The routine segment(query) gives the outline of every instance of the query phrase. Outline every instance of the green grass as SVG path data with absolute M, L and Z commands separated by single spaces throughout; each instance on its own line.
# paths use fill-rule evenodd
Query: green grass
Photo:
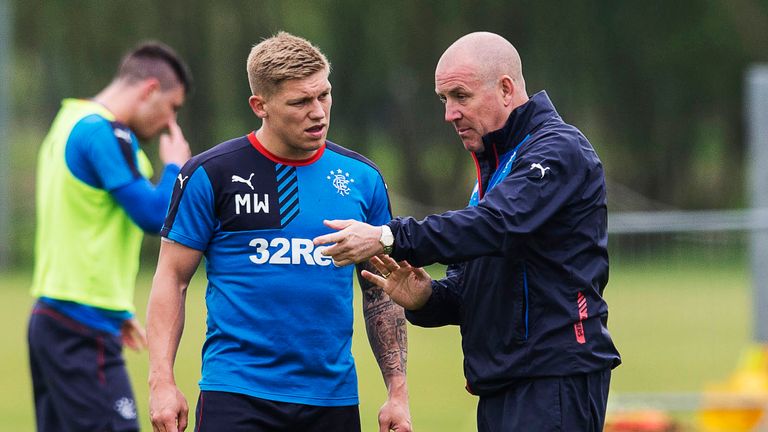
M 665 264 L 661 262 L 641 266 L 612 268 L 611 277 L 605 296 L 609 304 L 609 329 L 622 355 L 623 364 L 615 370 L 612 379 L 612 392 L 675 391 L 699 391 L 705 383 L 726 378 L 733 370 L 741 353 L 751 339 L 752 319 L 750 282 L 745 267 L 738 265 L 711 266 L 682 264 Z
M 750 339 L 751 319 L 749 280 L 742 265 L 708 266 L 689 264 L 651 264 L 640 265 L 613 265 L 606 295 L 611 311 L 609 327 L 625 362 L 614 372 L 611 392 L 699 391 L 707 383 L 724 378 L 733 370 L 739 355 Z M 409 366 L 408 370 L 412 417 L 416 430 L 423 432 L 451 431 L 455 432 L 474 431 L 476 399 L 465 392 L 458 328 L 425 329 L 409 326 Z M 0 274 L 0 313 L 7 327 L 0 335 L 0 368 L 5 372 L 0 375 L 0 431 L 34 431 L 32 396 L 26 356 L 26 323 L 33 300 L 28 294 L 29 274 L 18 273 Z M 176 373 L 178 383 L 193 409 L 197 395 L 200 361 L 200 349 L 204 333 L 204 285 L 201 273 L 194 280 L 187 299 L 187 323 L 177 360 Z M 358 369 L 363 431 L 377 430 L 376 414 L 385 397 L 383 381 L 368 346 L 358 297 L 355 304 L 355 331 L 353 350 Z M 126 357 L 132 377 L 143 428 L 150 431 L 147 412 L 147 353 L 126 352 Z M 151 277 L 145 273 L 140 277 L 136 298 L 142 320 Z

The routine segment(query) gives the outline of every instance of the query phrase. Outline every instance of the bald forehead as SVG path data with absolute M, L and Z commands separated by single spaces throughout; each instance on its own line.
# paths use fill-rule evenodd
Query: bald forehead
M 485 32 L 478 32 L 463 36 L 451 45 L 440 58 L 436 70 L 436 75 L 452 71 L 457 68 L 470 69 L 482 78 L 493 79 L 501 75 L 508 75 L 514 79 L 518 79 L 522 74 L 521 61 L 518 53 L 514 46 L 505 39 L 497 34 Z

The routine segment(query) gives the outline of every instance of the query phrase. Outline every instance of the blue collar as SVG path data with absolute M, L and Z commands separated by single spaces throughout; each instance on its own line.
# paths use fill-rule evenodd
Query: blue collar
M 494 173 L 491 177 L 488 186 L 484 189 L 484 194 L 486 194 L 506 177 L 511 170 L 517 155 L 519 147 L 527 141 L 530 136 L 530 134 L 524 137 L 515 147 L 513 150 L 502 155 L 499 159 L 499 165 Z M 476 181 L 469 203 L 469 206 L 476 206 L 479 202 L 479 197 L 478 182 Z

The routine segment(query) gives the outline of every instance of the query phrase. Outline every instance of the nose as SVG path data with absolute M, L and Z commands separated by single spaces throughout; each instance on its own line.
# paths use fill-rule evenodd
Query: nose
M 456 106 L 455 104 L 448 100 L 445 105 L 445 116 L 444 118 L 446 122 L 454 122 L 462 117 L 461 112 Z
M 175 112 L 163 118 L 163 128 L 169 128 L 171 123 L 176 123 L 177 121 L 177 117 Z
M 324 105 L 320 100 L 315 100 L 312 102 L 312 106 L 309 113 L 309 117 L 314 120 L 321 119 L 325 117 L 325 112 Z

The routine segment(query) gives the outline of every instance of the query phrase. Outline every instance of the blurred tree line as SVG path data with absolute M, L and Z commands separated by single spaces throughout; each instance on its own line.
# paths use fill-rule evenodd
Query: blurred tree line
M 434 67 L 440 55 L 455 39 L 471 31 L 488 30 L 505 36 L 521 53 L 529 94 L 546 89 L 564 119 L 582 129 L 600 154 L 609 178 L 609 205 L 612 210 L 636 210 L 651 206 L 677 208 L 730 208 L 744 205 L 743 75 L 751 63 L 768 61 L 768 0 L 609 1 L 395 0 L 384 2 L 341 0 L 316 1 L 90 0 L 13 1 L 14 50 L 13 111 L 14 228 L 16 259 L 26 261 L 31 255 L 35 153 L 63 97 L 91 97 L 109 82 L 123 53 L 141 40 L 158 39 L 174 47 L 189 63 L 195 79 L 195 92 L 180 113 L 180 122 L 195 153 L 259 127 L 249 108 L 245 60 L 252 45 L 282 29 L 305 37 L 320 47 L 331 61 L 334 104 L 329 139 L 368 156 L 381 167 L 392 192 L 395 213 L 422 215 L 430 211 L 464 206 L 473 183 L 474 168 L 450 125 L 443 122 L 443 108 L 434 94 Z

